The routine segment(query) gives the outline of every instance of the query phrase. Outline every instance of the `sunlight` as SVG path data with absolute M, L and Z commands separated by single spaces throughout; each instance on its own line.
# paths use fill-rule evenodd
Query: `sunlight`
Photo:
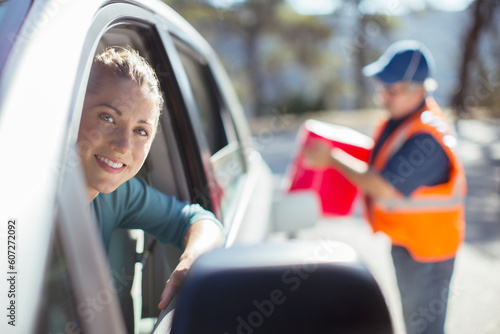
M 288 4 L 299 14 L 304 15 L 327 15 L 332 13 L 336 10 L 342 5 L 341 1 L 337 0 L 287 0 Z

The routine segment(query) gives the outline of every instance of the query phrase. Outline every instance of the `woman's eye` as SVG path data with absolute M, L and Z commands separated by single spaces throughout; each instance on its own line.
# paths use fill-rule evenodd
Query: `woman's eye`
M 109 123 L 113 123 L 114 121 L 113 117 L 108 114 L 100 114 L 100 118 L 104 121 Z
M 137 133 L 142 136 L 147 136 L 148 134 L 149 133 L 145 130 L 141 128 L 139 128 L 135 130 L 136 132 Z

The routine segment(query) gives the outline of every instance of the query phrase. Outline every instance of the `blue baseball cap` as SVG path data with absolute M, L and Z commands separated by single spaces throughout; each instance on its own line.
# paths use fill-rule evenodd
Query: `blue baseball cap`
M 383 83 L 388 84 L 392 84 L 401 81 L 414 82 L 423 83 L 427 78 L 431 77 L 431 70 L 433 66 L 433 58 L 429 51 L 421 42 L 412 40 L 405 40 L 393 43 L 378 60 L 366 66 L 362 70 L 363 74 L 368 77 L 375 77 Z

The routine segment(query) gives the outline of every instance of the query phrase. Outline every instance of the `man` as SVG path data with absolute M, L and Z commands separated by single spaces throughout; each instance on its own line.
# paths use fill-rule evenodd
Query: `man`
M 378 126 L 374 137 L 375 143 L 368 166 L 339 149 L 331 149 L 324 144 L 318 143 L 303 150 L 307 163 L 315 167 L 335 168 L 364 192 L 367 218 L 375 232 L 381 231 L 387 234 L 392 242 L 392 256 L 401 297 L 407 333 L 444 333 L 444 327 L 450 280 L 452 275 L 456 253 L 464 237 L 465 226 L 463 201 L 466 191 L 464 172 L 454 150 L 456 141 L 437 104 L 427 93 L 426 86 L 430 79 L 432 60 L 428 50 L 418 41 L 403 41 L 393 44 L 377 61 L 362 69 L 365 76 L 376 78 L 378 98 L 388 117 Z

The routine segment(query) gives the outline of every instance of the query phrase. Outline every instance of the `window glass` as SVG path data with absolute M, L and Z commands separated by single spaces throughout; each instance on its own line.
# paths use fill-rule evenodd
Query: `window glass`
M 205 60 L 193 50 L 176 39 L 176 45 L 190 83 L 202 125 L 211 153 L 211 161 L 215 175 L 215 182 L 223 216 L 228 212 L 233 204 L 237 202 L 236 190 L 245 171 L 241 149 L 232 120 L 226 107 L 222 102 L 221 95 L 216 86 L 214 77 Z
M 189 79 L 191 87 L 202 124 L 203 128 L 211 153 L 215 153 L 228 144 L 228 139 L 223 126 L 218 103 L 216 96 L 211 88 L 212 86 L 206 71 L 206 67 L 197 59 L 185 52 L 180 52 L 180 56 Z
M 38 309 L 42 310 L 39 318 L 40 323 L 38 327 L 40 333 L 82 333 L 81 324 L 77 311 L 77 307 L 72 282 L 69 273 L 69 266 L 70 264 L 62 246 L 60 235 L 57 227 L 49 257 L 49 261 L 44 278 L 44 284 L 42 300 L 42 306 Z

